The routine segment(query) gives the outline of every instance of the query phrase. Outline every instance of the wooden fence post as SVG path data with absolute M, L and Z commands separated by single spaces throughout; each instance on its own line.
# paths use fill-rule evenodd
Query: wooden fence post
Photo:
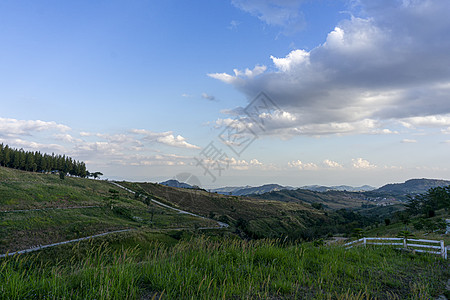
M 404 237 L 403 242 L 404 249 L 407 249 L 407 239 L 405 238 Z
M 366 247 L 366 238 L 364 236 L 363 241 L 364 247 Z
M 444 241 L 442 240 L 440 241 L 441 253 L 442 257 L 445 259 L 447 258 L 447 254 L 446 251 L 447 253 L 446 249 L 447 250 L 444 244 Z

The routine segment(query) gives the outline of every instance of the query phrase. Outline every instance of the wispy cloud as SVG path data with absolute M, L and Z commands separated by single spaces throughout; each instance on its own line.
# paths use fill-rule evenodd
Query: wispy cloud
M 232 0 L 233 5 L 242 10 L 255 16 L 263 22 L 269 25 L 281 28 L 284 34 L 292 34 L 304 28 L 305 24 L 304 16 L 300 8 L 301 4 L 304 0 L 287 0 L 283 1 L 271 0 Z
M 216 97 L 212 95 L 206 93 L 202 93 L 201 97 L 204 99 L 211 101 L 216 101 Z

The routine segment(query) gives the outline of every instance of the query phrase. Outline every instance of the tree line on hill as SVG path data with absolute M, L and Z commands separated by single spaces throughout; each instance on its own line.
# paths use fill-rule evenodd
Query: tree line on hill
M 413 196 L 409 196 L 409 200 L 406 205 L 407 211 L 410 215 L 415 215 L 422 214 L 427 217 L 432 217 L 435 215 L 435 211 L 442 209 L 448 210 L 450 207 L 450 185 L 445 187 L 441 187 L 431 188 L 425 193 Z
M 12 148 L 2 143 L 0 146 L 0 166 L 12 168 L 26 171 L 39 172 L 58 172 L 61 174 L 69 174 L 73 176 L 84 177 L 92 176 L 97 177 L 102 174 L 99 172 L 91 173 L 87 170 L 84 162 L 77 161 L 64 155 L 47 154 L 43 154 L 38 151 L 35 152 Z

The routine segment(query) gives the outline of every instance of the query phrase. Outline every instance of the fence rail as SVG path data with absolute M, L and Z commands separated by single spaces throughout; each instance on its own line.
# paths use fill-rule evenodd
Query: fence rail
M 403 246 L 397 249 L 408 249 L 412 250 L 416 252 L 420 252 L 441 255 L 445 259 L 447 259 L 447 248 L 444 244 L 444 241 L 417 239 L 395 238 L 385 238 L 366 237 L 344 244 L 347 250 L 348 249 L 358 246 L 374 245 L 377 246 Z M 422 248 L 426 248 L 430 250 L 427 250 Z M 416 249 L 421 247 L 422 249 Z

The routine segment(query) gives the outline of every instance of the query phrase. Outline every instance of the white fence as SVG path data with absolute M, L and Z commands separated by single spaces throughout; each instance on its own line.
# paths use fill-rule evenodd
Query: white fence
M 447 248 L 444 244 L 444 241 L 417 239 L 395 238 L 379 238 L 365 237 L 345 244 L 346 250 L 356 246 L 367 245 L 394 246 L 402 246 L 403 249 L 410 249 L 416 252 L 422 252 L 440 255 L 445 259 L 447 259 Z

